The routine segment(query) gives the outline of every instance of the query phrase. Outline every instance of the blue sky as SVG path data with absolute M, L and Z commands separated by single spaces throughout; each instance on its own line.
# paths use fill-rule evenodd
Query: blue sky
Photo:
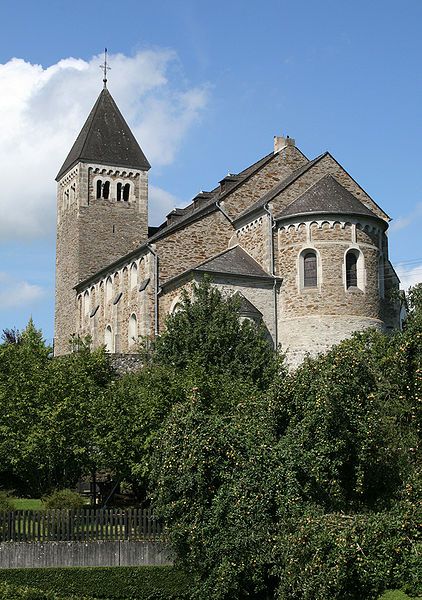
M 151 163 L 151 224 L 158 224 L 173 206 L 186 204 L 200 189 L 210 189 L 228 172 L 236 172 L 270 151 L 274 134 L 289 134 L 310 159 L 327 149 L 393 218 L 390 231 L 390 255 L 402 278 L 403 288 L 422 279 L 422 188 L 421 177 L 422 35 L 422 2 L 385 0 L 342 2 L 332 0 L 310 1 L 172 1 L 150 2 L 98 0 L 65 2 L 2 0 L 0 32 L 0 156 L 2 187 L 0 198 L 0 328 L 24 327 L 31 314 L 49 341 L 53 337 L 55 176 L 101 88 L 100 55 L 105 45 L 110 51 L 109 87 Z

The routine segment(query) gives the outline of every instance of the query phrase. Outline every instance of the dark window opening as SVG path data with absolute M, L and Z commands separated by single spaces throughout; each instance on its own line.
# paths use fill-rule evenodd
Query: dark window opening
M 124 186 L 123 191 L 123 200 L 128 202 L 129 198 L 130 184 L 128 183 L 127 182 Z
M 316 254 L 312 252 L 309 252 L 304 255 L 303 259 L 304 275 L 304 288 L 317 287 L 317 259 Z
M 96 189 L 96 197 L 97 199 L 101 198 L 102 187 L 102 183 L 101 180 L 97 180 Z
M 110 186 L 110 182 L 108 181 L 106 181 L 103 186 L 103 197 L 104 199 L 108 199 L 109 198 Z
M 122 185 L 123 184 L 119 183 L 117 185 L 117 201 L 121 201 L 122 197 Z
M 346 285 L 347 289 L 353 287 L 357 287 L 357 255 L 353 252 L 348 252 L 346 256 Z

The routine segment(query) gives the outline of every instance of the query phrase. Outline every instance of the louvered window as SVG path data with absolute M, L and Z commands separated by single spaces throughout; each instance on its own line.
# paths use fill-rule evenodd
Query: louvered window
M 307 252 L 303 258 L 303 267 L 304 279 L 303 284 L 305 288 L 317 287 L 317 258 L 315 252 Z
M 346 256 L 346 285 L 347 289 L 353 287 L 357 287 L 357 255 L 353 252 L 348 252 Z

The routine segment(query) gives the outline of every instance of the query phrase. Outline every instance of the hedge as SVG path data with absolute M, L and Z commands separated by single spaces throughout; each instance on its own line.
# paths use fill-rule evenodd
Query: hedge
M 191 582 L 187 575 L 171 566 L 144 566 L 142 567 L 88 567 L 51 568 L 19 569 L 0 569 L 0 582 L 20 586 L 26 586 L 44 591 L 52 592 L 61 596 L 70 596 L 99 598 L 110 600 L 118 599 L 155 600 L 190 600 L 189 589 Z M 33 599 L 38 600 L 38 596 Z
M 58 595 L 53 592 L 46 591 L 35 588 L 24 586 L 16 586 L 5 583 L 0 583 L 0 599 L 3 600 L 94 600 L 88 597 L 72 596 L 73 597 Z
M 398 590 L 389 590 L 384 593 L 379 599 L 380 600 L 412 600 L 412 598 L 402 591 Z M 418 598 L 417 598 L 413 600 L 418 600 Z

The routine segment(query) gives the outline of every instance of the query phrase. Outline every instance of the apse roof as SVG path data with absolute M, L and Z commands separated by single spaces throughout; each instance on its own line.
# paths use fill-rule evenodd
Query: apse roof
M 319 180 L 276 216 L 275 219 L 281 219 L 298 215 L 321 214 L 333 214 L 356 215 L 366 216 L 381 219 L 374 212 L 367 207 L 345 188 L 331 175 L 327 174 Z

